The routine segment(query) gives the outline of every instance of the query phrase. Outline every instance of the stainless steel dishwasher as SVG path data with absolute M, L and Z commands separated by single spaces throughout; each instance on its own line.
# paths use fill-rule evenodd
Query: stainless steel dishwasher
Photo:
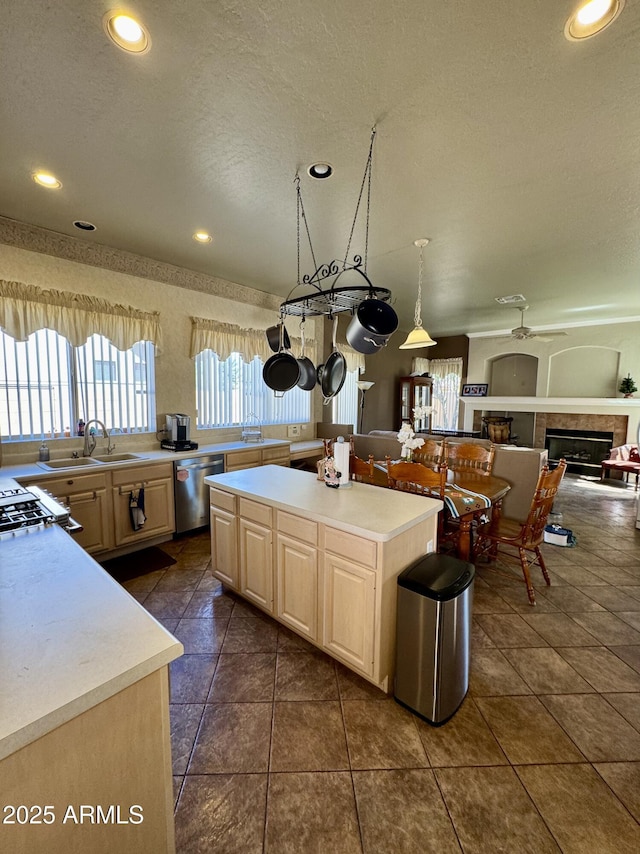
M 209 525 L 209 501 L 208 488 L 204 481 L 205 476 L 224 473 L 224 454 L 215 454 L 174 461 L 174 484 L 176 533 L 182 533 Z

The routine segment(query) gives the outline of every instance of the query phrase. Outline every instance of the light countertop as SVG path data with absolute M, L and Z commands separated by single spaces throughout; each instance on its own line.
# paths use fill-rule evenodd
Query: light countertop
M 268 504 L 272 506 L 376 541 L 385 542 L 442 510 L 443 503 L 439 500 L 355 482 L 348 487 L 329 488 L 312 473 L 273 465 L 205 477 L 205 482 L 210 486 Z
M 258 448 L 269 448 L 279 446 L 287 446 L 291 444 L 288 440 L 265 439 L 259 443 L 248 443 L 240 441 L 233 441 L 210 444 L 200 444 L 197 450 L 175 451 L 156 448 L 149 450 L 138 448 L 116 447 L 116 454 L 121 450 L 129 450 L 139 455 L 139 459 L 122 462 L 102 463 L 92 466 L 72 468 L 45 469 L 35 461 L 4 465 L 0 470 L 2 477 L 17 479 L 26 478 L 32 479 L 36 476 L 49 479 L 68 475 L 73 472 L 78 475 L 98 472 L 109 469 L 140 465 L 152 462 L 169 462 L 186 459 L 190 459 L 211 454 L 221 454 Z M 100 437 L 95 454 L 103 453 Z M 52 456 L 52 461 L 60 456 Z M 71 456 L 70 452 L 65 456 Z
M 56 525 L 31 530 L 0 541 L 0 760 L 122 690 L 183 654 L 183 646 L 114 580 L 60 528 Z

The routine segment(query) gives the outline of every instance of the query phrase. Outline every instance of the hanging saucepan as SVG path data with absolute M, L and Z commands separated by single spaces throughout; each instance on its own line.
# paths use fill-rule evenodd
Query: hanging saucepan
M 304 390 L 311 390 L 316 386 L 317 378 L 316 369 L 311 360 L 305 356 L 305 342 L 304 325 L 305 321 L 303 317 L 300 327 L 302 345 L 300 358 L 297 359 L 300 369 L 300 376 L 297 385 Z
M 398 317 L 391 305 L 381 300 L 369 298 L 362 301 L 359 305 L 354 316 L 349 325 L 346 334 L 347 341 L 352 348 L 358 352 L 365 354 L 373 354 L 386 345 L 391 335 L 398 328 Z
M 290 350 L 291 345 L 289 337 L 282 318 L 279 324 L 266 329 L 266 334 L 269 346 L 273 352 L 278 353 L 279 349 Z M 282 333 L 282 348 L 280 344 L 281 331 Z
M 338 319 L 337 314 L 334 318 L 333 327 L 332 344 L 333 348 L 332 352 L 325 362 L 323 367 L 320 381 L 325 405 L 340 391 L 344 383 L 346 376 L 346 361 L 344 355 L 337 350 L 336 338 Z
M 265 384 L 275 392 L 280 395 L 296 386 L 300 377 L 300 366 L 297 359 L 291 354 L 284 351 L 284 324 L 280 323 L 280 334 L 279 349 L 277 353 L 269 358 L 263 368 L 263 377 Z

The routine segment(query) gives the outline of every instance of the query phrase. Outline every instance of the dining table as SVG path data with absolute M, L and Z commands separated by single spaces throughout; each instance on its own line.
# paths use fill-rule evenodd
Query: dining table
M 448 469 L 443 501 L 445 515 L 456 522 L 458 526 L 456 541 L 456 556 L 467 561 L 472 557 L 472 534 L 474 521 L 484 516 L 490 517 L 494 522 L 500 517 L 502 500 L 511 487 L 507 481 L 487 473 L 480 469 L 465 468 L 467 469 Z M 387 486 L 386 464 L 381 461 L 374 461 L 374 483 L 378 486 Z M 432 497 L 441 497 L 433 492 Z
M 494 522 L 500 517 L 502 500 L 511 487 L 507 481 L 482 471 L 473 469 L 457 470 L 448 469 L 444 497 L 445 513 L 459 524 L 459 531 L 456 548 L 457 556 L 463 560 L 469 560 L 472 553 L 472 531 L 473 521 L 489 515 Z

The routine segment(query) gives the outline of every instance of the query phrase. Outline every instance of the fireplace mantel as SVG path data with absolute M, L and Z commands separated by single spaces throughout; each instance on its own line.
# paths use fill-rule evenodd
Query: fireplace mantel
M 640 421 L 640 398 L 554 398 L 530 396 L 470 397 L 459 398 L 464 408 L 464 430 L 473 430 L 474 412 L 487 411 L 504 413 L 515 412 L 584 414 L 599 415 L 626 415 L 628 419 L 627 441 L 636 443 Z

